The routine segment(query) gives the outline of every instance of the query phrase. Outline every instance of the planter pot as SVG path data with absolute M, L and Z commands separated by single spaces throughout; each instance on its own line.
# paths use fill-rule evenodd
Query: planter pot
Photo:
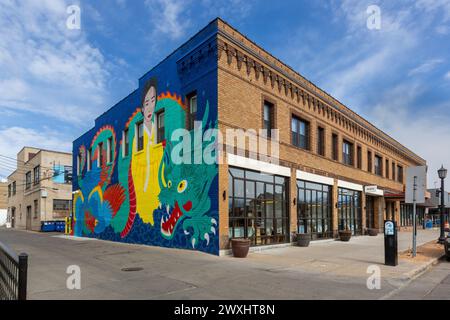
M 341 241 L 348 242 L 350 239 L 352 235 L 352 231 L 350 230 L 342 230 L 340 231 L 339 232 L 339 236 Z
M 311 235 L 307 234 L 297 234 L 295 238 L 295 239 L 297 246 L 302 247 L 308 247 L 311 239 Z
M 368 235 L 371 236 L 377 236 L 379 232 L 378 229 L 374 228 L 368 228 Z
M 231 241 L 231 245 L 233 256 L 239 258 L 245 258 L 247 255 L 249 251 L 250 244 L 250 240 L 248 239 L 232 239 Z

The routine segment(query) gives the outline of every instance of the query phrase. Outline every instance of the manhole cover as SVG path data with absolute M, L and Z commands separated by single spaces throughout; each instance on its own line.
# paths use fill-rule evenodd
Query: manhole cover
M 141 267 L 125 267 L 127 268 L 122 268 L 121 271 L 128 272 L 132 272 L 141 271 L 144 269 Z

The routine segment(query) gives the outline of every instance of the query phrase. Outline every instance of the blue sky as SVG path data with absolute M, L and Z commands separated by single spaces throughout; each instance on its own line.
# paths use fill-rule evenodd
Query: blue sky
M 0 136 L 0 154 L 14 156 L 24 144 L 70 152 L 72 140 L 91 127 L 95 118 L 137 87 L 137 79 L 214 18 L 220 16 L 250 38 L 377 126 L 426 159 L 429 165 L 429 187 L 434 187 L 437 167 L 443 163 L 450 168 L 450 0 L 388 1 L 363 0 L 327 1 L 185 0 L 181 1 L 157 0 L 111 0 L 107 1 L 43 0 L 0 0 Z M 66 29 L 67 6 L 77 4 L 81 10 L 81 30 Z M 369 5 L 378 5 L 381 11 L 381 30 L 369 30 L 366 26 L 368 15 L 366 11 Z M 0 175 L 5 176 L 8 171 L 2 170 Z

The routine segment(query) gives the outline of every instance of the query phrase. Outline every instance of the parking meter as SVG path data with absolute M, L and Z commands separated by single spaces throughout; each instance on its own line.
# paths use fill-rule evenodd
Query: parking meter
M 394 266 L 398 265 L 398 240 L 397 233 L 396 222 L 391 220 L 384 220 L 384 239 L 385 261 L 385 265 Z

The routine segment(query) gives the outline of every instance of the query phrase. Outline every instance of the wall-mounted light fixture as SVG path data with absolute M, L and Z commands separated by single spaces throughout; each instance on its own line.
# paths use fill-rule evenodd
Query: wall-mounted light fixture
M 224 190 L 222 195 L 223 197 L 223 201 L 227 200 L 226 199 L 226 190 Z

